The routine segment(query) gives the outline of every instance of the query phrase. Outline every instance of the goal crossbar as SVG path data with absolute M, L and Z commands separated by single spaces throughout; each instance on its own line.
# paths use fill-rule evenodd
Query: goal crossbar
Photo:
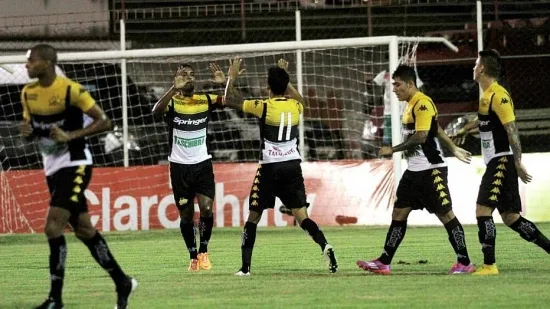
M 288 51 L 297 50 L 341 48 L 363 46 L 389 45 L 393 41 L 397 43 L 411 42 L 430 43 L 442 43 L 450 49 L 456 52 L 458 48 L 445 38 L 439 37 L 410 37 L 388 36 L 381 36 L 379 37 L 367 37 L 336 39 L 293 41 L 262 43 L 221 45 L 147 49 L 122 50 L 81 52 L 59 53 L 58 58 L 59 61 L 85 61 L 98 60 L 131 59 L 158 57 L 187 56 L 196 55 L 229 54 Z M 25 55 L 18 55 L 0 56 L 0 64 L 24 63 L 27 60 Z

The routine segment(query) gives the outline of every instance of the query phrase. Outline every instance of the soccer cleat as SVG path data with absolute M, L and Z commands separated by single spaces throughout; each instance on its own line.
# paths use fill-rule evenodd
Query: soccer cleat
M 251 275 L 250 271 L 248 272 L 243 272 L 241 268 L 239 271 L 235 273 L 235 276 L 249 276 Z
M 338 267 L 337 263 L 337 259 L 336 259 L 333 247 L 331 245 L 327 244 L 324 249 L 323 252 L 328 267 L 330 272 L 333 273 L 337 272 Z
M 464 265 L 459 262 L 456 262 L 449 271 L 449 274 L 454 274 L 473 273 L 475 270 L 475 266 L 471 263 L 468 265 Z
M 199 260 L 197 259 L 191 259 L 190 262 L 188 269 L 188 271 L 193 271 L 191 272 L 199 271 Z
M 208 270 L 212 269 L 212 265 L 209 259 L 209 253 L 199 253 L 198 256 L 198 265 L 200 270 Z
M 53 298 L 49 297 L 40 305 L 35 307 L 35 309 L 63 309 L 64 307 L 63 303 L 59 302 L 56 302 Z
M 489 265 L 485 264 L 482 267 L 474 272 L 473 275 L 498 275 L 499 273 L 498 269 L 496 264 Z
M 390 275 L 391 271 L 391 267 L 392 266 L 381 263 L 378 259 L 373 259 L 375 260 L 367 261 L 357 261 L 356 264 L 361 268 L 366 271 L 367 271 L 378 274 L 386 275 Z
M 116 288 L 117 296 L 117 303 L 114 308 L 117 309 L 127 309 L 128 307 L 128 300 L 133 291 L 137 288 L 139 282 L 135 279 L 130 277 L 127 277 L 126 281 Z

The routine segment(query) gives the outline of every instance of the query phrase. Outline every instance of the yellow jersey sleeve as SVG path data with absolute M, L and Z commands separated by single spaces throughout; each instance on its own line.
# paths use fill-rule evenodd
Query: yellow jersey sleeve
M 30 113 L 26 100 L 25 96 L 25 92 L 27 87 L 25 86 L 21 92 L 21 101 L 23 112 L 23 119 L 26 120 L 30 120 Z
M 418 131 L 429 131 L 431 127 L 433 117 L 437 114 L 433 103 L 428 100 L 424 99 L 417 102 L 413 110 L 415 118 L 415 129 L 418 133 Z
M 264 106 L 265 101 L 261 100 L 244 100 L 243 105 L 243 112 L 255 115 L 256 117 L 261 118 L 263 112 Z
M 90 94 L 88 90 L 81 85 L 77 83 L 71 83 L 71 104 L 77 107 L 83 111 L 83 112 L 87 112 L 89 110 L 95 105 L 95 101 Z
M 495 92 L 492 99 L 491 109 L 496 113 L 498 117 L 502 124 L 506 124 L 515 121 L 515 117 L 513 103 L 511 99 L 507 93 L 501 92 Z

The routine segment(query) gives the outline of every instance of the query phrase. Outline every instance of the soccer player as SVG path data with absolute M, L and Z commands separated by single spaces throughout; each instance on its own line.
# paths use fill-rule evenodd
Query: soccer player
M 532 178 L 527 172 L 521 161 L 522 157 L 521 145 L 515 120 L 514 105 L 508 91 L 497 82 L 501 67 L 501 59 L 497 50 L 490 50 L 480 51 L 473 70 L 474 79 L 480 86 L 483 92 L 479 102 L 478 118 L 468 124 L 456 134 L 462 141 L 471 129 L 479 128 L 483 158 L 487 166 L 480 185 L 477 199 L 476 214 L 479 230 L 478 234 L 484 257 L 484 265 L 473 274 L 476 275 L 494 275 L 499 273 L 495 257 L 495 248 L 496 230 L 492 215 L 497 208 L 504 223 L 515 231 L 524 239 L 536 244 L 550 254 L 550 242 L 539 230 L 535 224 L 520 215 L 522 207 L 519 192 L 518 176 L 524 183 L 530 182 Z
M 212 232 L 214 220 L 212 209 L 213 200 L 215 195 L 215 183 L 211 156 L 208 152 L 206 140 L 207 136 L 207 127 L 211 111 L 216 103 L 221 102 L 221 97 L 211 94 L 195 94 L 195 77 L 194 68 L 187 64 L 179 66 L 176 72 L 173 85 L 154 106 L 152 112 L 156 117 L 165 114 L 169 129 L 170 154 L 169 154 L 171 182 L 175 201 L 179 211 L 181 233 L 190 255 L 189 271 L 210 270 L 212 266 L 209 256 L 208 247 Z M 194 222 L 194 200 L 197 196 L 200 212 L 200 217 L 198 226 L 200 238 L 200 245 L 197 253 L 196 234 Z M 225 84 L 226 77 L 217 64 L 209 64 L 214 77 L 213 81 L 218 84 Z
M 23 109 L 23 120 L 20 126 L 20 132 L 23 137 L 37 142 L 43 157 L 43 162 L 47 183 L 51 195 L 50 206 L 45 225 L 45 232 L 50 248 L 49 262 L 51 286 L 50 295 L 37 309 L 63 309 L 62 292 L 67 254 L 67 248 L 64 230 L 69 223 L 77 236 L 89 249 L 91 254 L 101 267 L 107 271 L 116 285 L 117 299 L 116 309 L 127 308 L 128 298 L 138 284 L 136 280 L 126 275 L 113 256 L 104 238 L 92 225 L 84 193 L 91 179 L 92 167 L 92 157 L 85 137 L 109 130 L 112 124 L 100 107 L 96 103 L 87 90 L 77 83 L 67 78 L 56 75 L 57 52 L 51 45 L 39 44 L 28 50 L 26 67 L 30 78 L 38 78 L 38 80 L 25 86 L 22 91 L 21 98 Z
M 430 98 L 418 90 L 416 83 L 416 75 L 413 68 L 405 65 L 400 65 L 393 74 L 393 83 L 394 91 L 400 101 L 408 102 L 402 117 L 404 142 L 393 147 L 389 146 L 383 146 L 378 153 L 382 156 L 389 156 L 396 152 L 403 151 L 408 162 L 408 167 L 401 179 L 397 189 L 391 224 L 388 231 L 383 251 L 379 258 L 369 261 L 357 261 L 357 265 L 367 271 L 375 273 L 389 275 L 391 271 L 391 262 L 401 242 L 404 238 L 407 227 L 407 220 L 411 211 L 424 208 L 431 213 L 435 214 L 444 225 L 447 231 L 451 245 L 456 253 L 457 261 L 448 272 L 451 274 L 470 273 L 475 270 L 468 254 L 463 227 L 452 211 L 452 202 L 447 183 L 447 165 L 438 141 L 436 137 L 441 138 L 456 157 L 465 162 L 469 163 L 471 154 L 456 146 L 440 127 L 437 121 L 437 108 Z
M 327 241 L 323 233 L 315 222 L 308 217 L 304 181 L 300 164 L 301 157 L 298 151 L 298 128 L 300 115 L 303 111 L 303 98 L 290 83 L 289 76 L 287 72 L 288 63 L 283 59 L 279 60 L 278 65 L 269 69 L 267 80 L 270 91 L 270 98 L 266 100 L 243 100 L 242 96 L 234 87 L 235 80 L 245 70 L 239 70 L 242 60 L 237 57 L 230 63 L 228 92 L 225 98 L 226 106 L 254 115 L 260 119 L 261 157 L 251 189 L 249 203 L 249 215 L 244 227 L 241 246 L 242 254 L 242 265 L 236 276 L 249 276 L 251 272 L 251 258 L 256 236 L 257 225 L 265 209 L 274 208 L 276 196 L 291 210 L 298 223 L 313 239 L 320 247 L 327 262 L 330 273 L 337 272 L 337 262 L 333 248 Z M 288 90 L 290 98 L 284 97 Z

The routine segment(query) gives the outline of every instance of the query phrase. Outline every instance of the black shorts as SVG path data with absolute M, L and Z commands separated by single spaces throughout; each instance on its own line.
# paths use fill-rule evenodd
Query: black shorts
M 448 176 L 448 167 L 442 167 L 421 171 L 414 171 L 406 170 L 401 179 L 398 186 L 396 195 L 395 208 L 406 208 L 410 207 L 414 210 L 425 209 L 429 212 L 439 215 L 443 215 L 452 210 L 452 200 L 449 192 L 447 176 Z
M 51 198 L 50 202 L 50 206 L 55 207 L 59 207 L 68 210 L 73 216 L 88 212 L 87 200 L 86 199 L 84 193 L 88 186 L 92 175 L 92 165 L 82 165 L 80 166 L 66 167 L 59 170 L 52 175 L 46 177 Z
M 170 162 L 170 176 L 175 203 L 179 210 L 189 205 L 193 205 L 196 194 L 200 194 L 212 199 L 214 199 L 215 193 L 215 182 L 212 161 L 209 159 L 202 162 L 194 164 L 182 164 Z
M 513 156 L 508 156 L 498 157 L 494 158 L 488 163 L 480 185 L 477 200 L 477 204 L 498 209 L 501 213 L 506 211 L 519 213 L 522 209 L 519 191 L 518 175 Z
M 265 209 L 274 208 L 277 196 L 287 208 L 292 209 L 301 208 L 306 206 L 306 196 L 303 176 L 300 164 L 301 160 L 291 160 L 291 161 L 263 164 L 259 164 L 256 175 L 253 181 L 249 201 L 249 210 L 253 211 L 261 212 Z

